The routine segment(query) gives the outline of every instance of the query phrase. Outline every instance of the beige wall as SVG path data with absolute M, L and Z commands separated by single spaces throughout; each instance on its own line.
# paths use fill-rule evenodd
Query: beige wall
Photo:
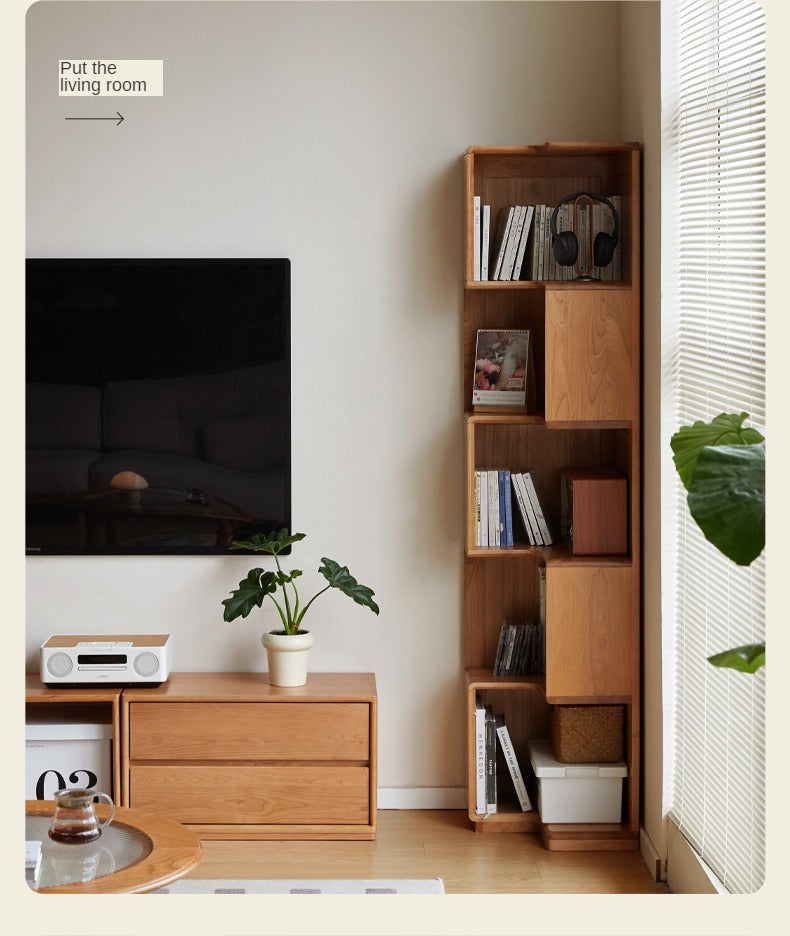
M 317 636 L 313 670 L 375 670 L 380 694 L 380 784 L 414 805 L 417 788 L 428 788 L 441 803 L 458 805 L 464 779 L 461 659 L 462 473 L 461 395 L 462 223 L 461 155 L 469 144 L 634 138 L 653 130 L 652 118 L 640 126 L 640 101 L 655 107 L 651 94 L 632 99 L 631 76 L 649 76 L 657 35 L 647 31 L 633 50 L 618 38 L 622 3 L 157 3 L 36 3 L 28 12 L 27 249 L 30 256 L 289 256 L 293 281 L 293 525 L 309 534 L 292 556 L 311 582 L 322 554 L 334 556 L 375 589 L 382 611 L 379 618 L 332 593 L 310 613 Z M 220 601 L 247 571 L 245 558 L 39 558 L 27 560 L 27 667 L 36 669 L 38 644 L 51 633 L 170 632 L 178 670 L 263 669 L 259 639 L 271 618 L 223 624 Z M 55 63 L 58 58 L 164 58 L 165 92 L 162 98 L 113 99 L 126 118 L 122 126 L 65 122 L 78 100 L 86 113 L 94 102 L 57 97 Z M 656 20 L 651 3 L 624 14 L 624 30 L 638 30 Z M 645 159 L 656 173 L 654 150 Z

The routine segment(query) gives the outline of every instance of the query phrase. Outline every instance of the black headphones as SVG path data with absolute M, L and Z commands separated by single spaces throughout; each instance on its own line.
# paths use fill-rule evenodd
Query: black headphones
M 572 266 L 576 263 L 578 255 L 578 243 L 577 238 L 573 231 L 558 232 L 556 227 L 558 213 L 561 206 L 569 202 L 573 202 L 581 196 L 606 204 L 611 210 L 614 221 L 614 229 L 611 234 L 603 231 L 599 232 L 595 238 L 593 248 L 593 262 L 595 266 L 604 267 L 610 263 L 619 239 L 620 225 L 619 215 L 615 207 L 610 200 L 598 194 L 583 191 L 574 193 L 562 199 L 554 209 L 551 218 L 551 232 L 553 252 L 558 263 L 563 266 Z

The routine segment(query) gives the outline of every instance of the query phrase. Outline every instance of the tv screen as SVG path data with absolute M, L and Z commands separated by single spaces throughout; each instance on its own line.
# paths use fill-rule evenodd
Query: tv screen
M 27 259 L 26 276 L 26 554 L 214 554 L 227 552 L 233 539 L 290 525 L 290 262 L 285 259 Z

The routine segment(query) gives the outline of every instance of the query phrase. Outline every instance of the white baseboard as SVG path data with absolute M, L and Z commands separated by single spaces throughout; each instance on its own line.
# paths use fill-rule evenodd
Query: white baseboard
M 379 788 L 377 792 L 377 808 L 384 810 L 453 809 L 466 809 L 466 790 L 462 788 Z

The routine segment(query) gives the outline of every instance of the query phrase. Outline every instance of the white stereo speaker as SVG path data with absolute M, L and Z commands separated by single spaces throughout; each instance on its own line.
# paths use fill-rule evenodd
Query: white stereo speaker
M 52 686 L 105 685 L 109 686 L 146 685 L 159 685 L 168 679 L 171 666 L 171 635 L 150 635 L 72 635 L 50 636 L 40 649 L 40 678 L 44 684 Z

